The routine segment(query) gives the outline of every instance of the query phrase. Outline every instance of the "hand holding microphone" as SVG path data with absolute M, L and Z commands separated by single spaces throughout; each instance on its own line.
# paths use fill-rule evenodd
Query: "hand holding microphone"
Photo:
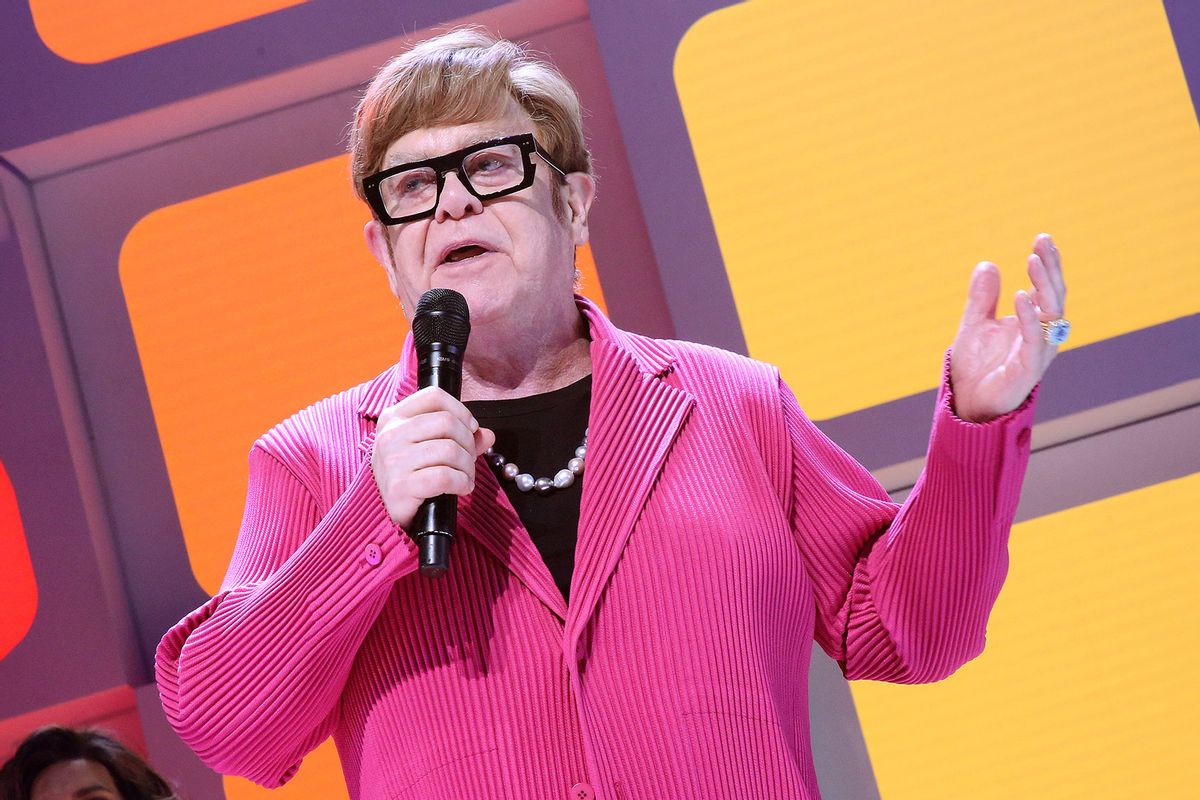
M 375 480 L 391 519 L 411 533 L 418 545 L 422 573 L 433 576 L 443 575 L 448 565 L 449 546 L 455 532 L 457 496 L 469 494 L 474 488 L 476 458 L 495 443 L 493 432 L 479 427 L 467 408 L 459 400 L 462 357 L 469 331 L 469 319 L 465 301 L 459 293 L 444 289 L 431 289 L 423 295 L 414 314 L 413 330 L 418 359 L 418 391 L 384 410 L 378 421 L 372 463 Z

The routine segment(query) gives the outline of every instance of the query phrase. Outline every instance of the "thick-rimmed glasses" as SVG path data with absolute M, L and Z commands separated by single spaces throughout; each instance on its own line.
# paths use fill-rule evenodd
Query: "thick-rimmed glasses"
M 566 172 L 556 164 L 538 144 L 530 132 L 484 142 L 434 158 L 398 165 L 366 177 L 362 184 L 367 201 L 380 221 L 386 225 L 394 225 L 430 216 L 434 213 L 444 185 L 446 172 L 454 171 L 470 193 L 482 201 L 514 193 L 532 185 L 537 171 L 531 157 L 535 152 L 552 168 L 565 177 Z

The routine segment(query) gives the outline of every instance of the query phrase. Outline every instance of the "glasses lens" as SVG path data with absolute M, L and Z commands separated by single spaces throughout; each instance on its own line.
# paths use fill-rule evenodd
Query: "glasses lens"
M 432 168 L 417 168 L 386 177 L 379 185 L 379 191 L 388 214 L 393 217 L 401 217 L 425 212 L 435 206 L 437 194 L 437 174 Z
M 505 144 L 470 153 L 463 159 L 463 168 L 472 186 L 477 193 L 484 196 L 509 189 L 521 183 L 524 176 L 524 161 L 520 147 L 515 144 Z
M 525 176 L 525 161 L 520 145 L 506 144 L 473 151 L 463 157 L 462 168 L 474 192 L 484 198 L 512 189 L 521 184 Z M 378 189 L 385 208 L 391 217 L 400 218 L 427 213 L 435 207 L 438 201 L 438 172 L 430 167 L 419 167 L 388 176 L 379 183 Z

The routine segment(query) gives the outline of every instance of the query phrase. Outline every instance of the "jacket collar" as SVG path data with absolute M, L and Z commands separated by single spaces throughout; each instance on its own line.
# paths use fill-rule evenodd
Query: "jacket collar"
M 576 305 L 587 320 L 593 345 L 614 349 L 623 353 L 633 360 L 637 367 L 647 378 L 664 376 L 674 368 L 674 356 L 659 342 L 624 331 L 616 327 L 592 301 L 580 295 L 575 295 Z M 399 362 L 366 384 L 365 391 L 358 407 L 358 414 L 376 420 L 385 408 L 417 390 L 416 373 L 417 360 L 412 335 L 410 331 L 404 342 Z

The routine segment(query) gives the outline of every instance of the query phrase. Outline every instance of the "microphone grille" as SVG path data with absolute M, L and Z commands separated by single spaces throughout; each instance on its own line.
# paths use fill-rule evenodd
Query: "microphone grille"
M 419 349 L 427 347 L 434 342 L 440 342 L 461 348 L 466 346 L 470 331 L 469 310 L 464 297 L 455 290 L 440 287 L 428 290 L 420 298 L 413 318 L 412 325 L 415 346 Z

